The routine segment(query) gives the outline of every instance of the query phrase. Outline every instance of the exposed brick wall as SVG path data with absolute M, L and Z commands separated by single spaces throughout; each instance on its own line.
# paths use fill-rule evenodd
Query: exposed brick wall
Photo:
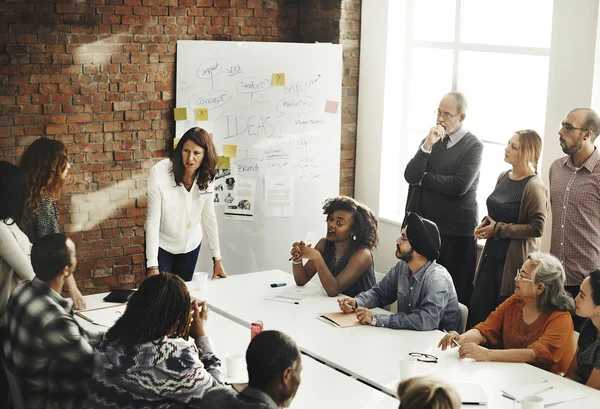
M 341 193 L 352 195 L 356 122 L 357 41 L 358 35 L 359 1 L 243 0 L 23 0 L 0 3 L 0 149 L 2 158 L 16 163 L 26 146 L 41 135 L 64 141 L 73 157 L 73 165 L 59 205 L 61 224 L 77 244 L 79 264 L 76 277 L 83 292 L 97 292 L 118 286 L 132 287 L 144 277 L 144 228 L 148 170 L 165 155 L 174 130 L 172 112 L 174 101 L 175 49 L 177 40 L 288 41 L 309 42 L 308 33 L 313 33 L 317 40 L 344 44 L 344 80 Z

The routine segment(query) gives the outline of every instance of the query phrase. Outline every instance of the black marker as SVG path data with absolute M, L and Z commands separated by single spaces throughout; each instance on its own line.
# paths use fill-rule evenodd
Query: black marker
M 286 286 L 286 283 L 274 283 L 270 284 L 271 288 L 272 286 L 273 288 Z

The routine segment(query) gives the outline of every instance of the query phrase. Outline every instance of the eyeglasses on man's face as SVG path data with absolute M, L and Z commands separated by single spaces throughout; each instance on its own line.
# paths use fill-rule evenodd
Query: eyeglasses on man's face
M 417 358 L 418 361 L 423 362 L 436 363 L 438 362 L 438 358 L 436 356 L 424 353 L 412 352 L 408 354 L 410 355 L 409 356 L 416 358 Z
M 521 275 L 521 271 L 518 269 L 517 268 L 516 279 L 518 281 L 533 282 L 533 280 L 531 279 L 526 278 Z
M 436 116 L 436 118 L 443 117 L 446 119 L 451 119 L 461 114 L 458 114 L 458 113 L 454 115 L 448 112 L 443 112 L 438 109 L 439 110 L 435 110 L 434 113 Z
M 576 127 L 571 124 L 567 122 L 561 122 L 561 128 L 565 129 L 567 131 L 579 130 L 582 131 L 586 131 L 589 129 L 580 128 Z

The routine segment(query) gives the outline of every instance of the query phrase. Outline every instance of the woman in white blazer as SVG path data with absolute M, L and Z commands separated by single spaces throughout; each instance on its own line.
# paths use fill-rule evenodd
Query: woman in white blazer
M 202 128 L 196 127 L 186 131 L 169 159 L 162 160 L 151 169 L 148 185 L 148 211 L 145 225 L 146 233 L 146 255 L 148 275 L 153 275 L 162 272 L 170 272 L 178 275 L 186 281 L 190 281 L 193 275 L 203 237 L 202 225 L 204 226 L 213 262 L 213 278 L 227 276 L 221 262 L 217 223 L 215 214 L 212 182 L 216 173 L 217 155 L 210 135 Z

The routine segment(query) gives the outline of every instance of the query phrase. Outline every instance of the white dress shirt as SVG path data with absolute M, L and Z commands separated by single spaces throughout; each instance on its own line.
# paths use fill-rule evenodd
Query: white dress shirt
M 146 250 L 147 268 L 158 266 L 158 247 L 173 254 L 182 254 L 190 252 L 200 245 L 203 237 L 202 223 L 205 229 L 212 258 L 213 257 L 221 257 L 218 236 L 218 229 L 214 207 L 212 183 L 206 191 L 200 191 L 195 181 L 189 193 L 183 185 L 176 186 L 172 171 L 172 164 L 170 159 L 164 159 L 155 165 L 151 170 L 148 185 L 148 208 L 145 226 L 146 232 Z

